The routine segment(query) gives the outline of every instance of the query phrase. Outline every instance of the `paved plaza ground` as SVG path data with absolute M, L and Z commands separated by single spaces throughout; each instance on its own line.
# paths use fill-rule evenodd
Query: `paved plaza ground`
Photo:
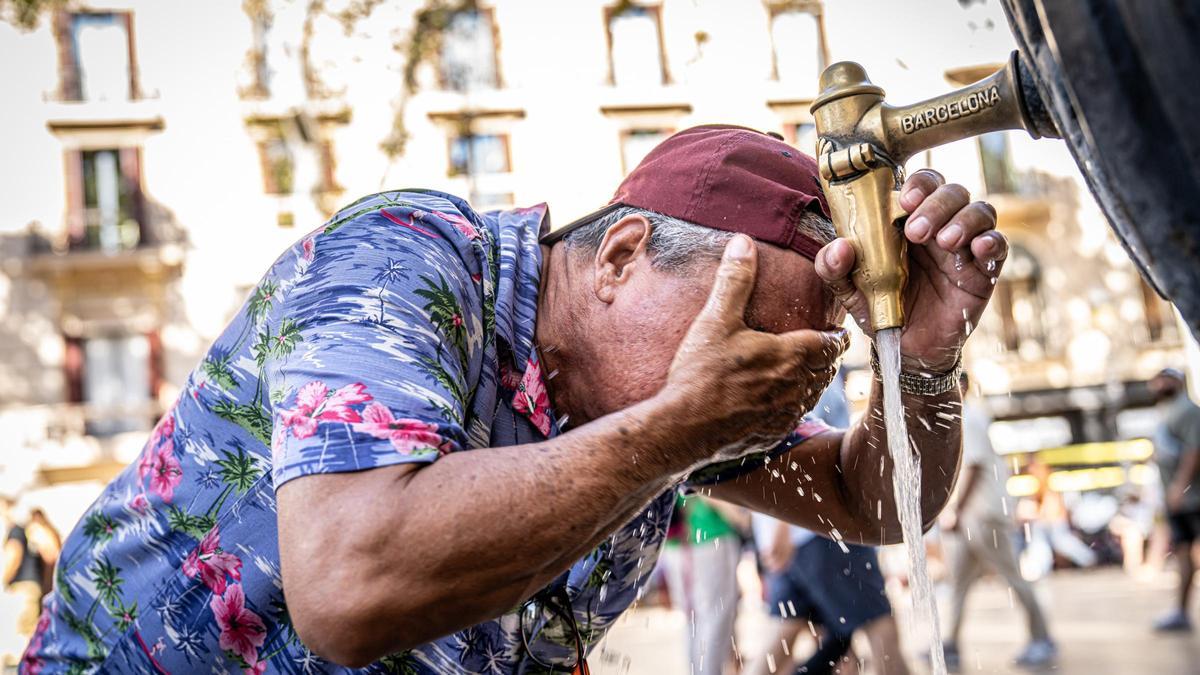
M 1173 579 L 1169 572 L 1149 581 L 1134 581 L 1114 567 L 1091 571 L 1058 572 L 1035 585 L 1046 607 L 1061 653 L 1058 665 L 1047 672 L 1078 675 L 1200 674 L 1200 632 L 1182 635 L 1155 635 L 1149 627 L 1155 616 L 1169 604 Z M 592 660 L 595 675 L 687 675 L 689 671 L 683 654 L 684 618 L 681 612 L 652 608 L 635 610 L 621 619 Z M 963 673 L 1024 673 L 1008 664 L 1026 639 L 1022 612 L 1011 605 L 1008 588 L 998 579 L 990 578 L 980 581 L 971 594 L 963 639 Z M 763 640 L 767 619 L 753 603 L 743 602 L 737 629 L 738 645 L 747 658 Z M 923 648 L 909 635 L 904 636 L 914 674 L 929 671 L 916 655 Z M 902 632 L 910 625 L 905 598 L 895 598 Z

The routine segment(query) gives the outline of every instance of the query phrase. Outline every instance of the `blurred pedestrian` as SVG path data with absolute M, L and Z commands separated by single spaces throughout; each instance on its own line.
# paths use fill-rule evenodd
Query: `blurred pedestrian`
M 1154 628 L 1161 631 L 1190 631 L 1192 626 L 1188 611 L 1191 588 L 1195 571 L 1194 543 L 1200 536 L 1200 409 L 1188 398 L 1183 372 L 1169 367 L 1150 380 L 1149 387 L 1161 410 L 1161 419 L 1155 434 L 1155 458 L 1163 484 L 1168 525 L 1171 532 L 1172 549 L 1179 569 L 1179 583 L 1175 608 L 1155 621 Z
M 676 506 L 684 525 L 678 539 L 670 539 L 662 554 L 672 606 L 686 614 L 686 642 L 689 671 L 692 675 L 721 675 L 733 655 L 733 634 L 739 595 L 736 571 L 741 552 L 742 539 L 737 527 L 747 519 L 736 507 L 694 495 L 679 498 Z
M 1085 568 L 1094 566 L 1098 560 L 1096 553 L 1076 534 L 1071 525 L 1070 514 L 1062 494 L 1049 486 L 1051 473 L 1049 465 L 1035 459 L 1028 467 L 1027 472 L 1038 480 L 1038 489 L 1031 498 L 1035 506 L 1036 515 L 1030 527 L 1031 539 L 1026 553 L 1030 578 L 1039 578 L 1052 571 L 1056 554 L 1063 556 L 1077 567 Z
M 19 502 L 8 509 L 10 522 L 4 548 L 3 579 L 7 592 L 18 598 L 17 631 L 24 639 L 32 634 L 38 621 L 42 597 L 51 590 L 53 571 L 61 546 L 61 537 L 40 509 L 28 509 L 24 503 Z
M 1012 543 L 1012 522 L 1006 495 L 1007 468 L 992 446 L 988 432 L 992 420 L 980 401 L 970 396 L 969 378 L 965 371 L 960 377 L 963 400 L 962 408 L 963 444 L 962 466 L 955 507 L 947 510 L 947 522 L 943 530 L 953 543 L 949 555 L 949 567 L 953 593 L 949 629 L 945 646 L 947 667 L 956 672 L 961 662 L 961 635 L 965 614 L 965 602 L 970 589 L 988 568 L 1000 574 L 1011 587 L 1026 613 L 1030 641 L 1014 662 L 1022 667 L 1040 667 L 1053 663 L 1058 650 L 1050 636 L 1043 611 L 1029 583 L 1021 574 Z
M 767 573 L 764 577 L 766 609 L 779 619 L 764 654 L 748 670 L 749 675 L 765 675 L 770 672 L 784 672 L 792 667 L 792 644 L 800 632 L 811 624 L 814 630 L 821 629 L 816 651 L 794 671 L 808 675 L 857 672 L 857 662 L 851 648 L 852 636 L 860 630 L 868 641 L 877 672 L 892 675 L 904 675 L 908 672 L 899 643 L 899 636 L 874 547 L 837 542 L 760 514 L 753 514 L 755 539 Z
M 793 667 L 791 656 L 792 646 L 801 632 L 807 627 L 817 640 L 817 650 L 794 672 L 809 675 L 828 673 L 847 675 L 858 672 L 858 663 L 851 647 L 852 635 L 861 630 L 866 637 L 880 673 L 903 675 L 908 672 L 899 643 L 899 636 L 874 548 L 836 542 L 805 529 L 787 524 L 762 514 L 752 514 L 753 532 L 764 570 L 765 599 L 768 613 L 776 616 L 775 632 L 763 653 L 750 667 L 747 674 L 756 675 L 785 671 Z M 813 416 L 832 427 L 846 428 L 851 424 L 845 394 L 845 371 L 839 371 L 812 411 Z

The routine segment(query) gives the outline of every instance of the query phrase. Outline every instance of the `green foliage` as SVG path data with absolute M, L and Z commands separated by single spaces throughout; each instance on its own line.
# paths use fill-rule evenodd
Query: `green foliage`
M 67 0 L 0 0 L 0 20 L 9 23 L 22 30 L 31 30 L 37 27 L 43 15 L 47 15 L 54 11 L 67 5 Z
M 407 101 L 417 90 L 417 72 L 422 64 L 437 57 L 442 47 L 442 37 L 456 13 L 478 11 L 478 0 L 428 0 L 425 6 L 415 14 L 413 25 L 406 37 L 395 44 L 394 49 L 404 55 L 403 86 L 402 96 L 393 116 L 393 125 L 390 133 L 379 146 L 390 159 L 403 155 L 409 136 L 405 122 Z
M 66 566 L 60 563 L 55 569 L 55 589 L 61 596 L 66 604 L 73 604 L 76 599 L 73 588 L 66 574 L 65 568 Z
M 272 280 L 266 280 L 256 288 L 248 304 L 247 313 L 252 324 L 257 324 L 260 320 L 264 318 L 269 311 L 272 303 L 275 298 L 274 296 L 278 289 L 277 283 Z
M 466 362 L 466 337 L 465 318 L 456 296 L 449 287 L 445 278 L 439 275 L 437 282 L 423 275 L 419 277 L 426 287 L 414 289 L 414 294 L 427 300 L 424 308 L 436 328 L 448 337 L 457 350 L 461 361 Z
M 201 365 L 201 369 L 208 380 L 216 385 L 221 389 L 226 391 L 231 390 L 236 387 L 236 381 L 232 372 L 223 360 L 217 360 L 210 357 L 204 360 Z
M 179 507 L 173 505 L 168 507 L 167 518 L 168 526 L 173 530 L 178 531 L 201 540 L 212 528 L 215 524 L 215 520 L 207 515 L 198 516 L 190 514 Z
M 265 445 L 269 446 L 271 441 L 272 425 L 271 421 L 262 408 L 256 405 L 241 404 L 231 401 L 220 401 L 213 406 L 212 412 L 224 419 L 242 427 Z
M 103 543 L 111 540 L 119 526 L 116 521 L 99 510 L 95 510 L 88 514 L 85 519 L 82 530 L 84 535 L 94 543 Z
M 259 333 L 257 342 L 253 345 L 252 350 L 257 366 L 261 370 L 269 358 L 281 358 L 291 353 L 299 342 L 303 339 L 300 333 L 303 326 L 290 317 L 282 320 L 277 331 L 273 334 L 268 331 L 263 331 Z
M 466 409 L 465 393 L 460 383 L 454 378 L 435 360 L 420 355 L 419 361 L 423 371 L 452 395 L 461 409 Z
M 228 451 L 222 451 L 224 458 L 216 462 L 221 468 L 220 474 L 223 482 L 232 487 L 239 493 L 246 493 L 254 484 L 263 472 L 256 465 L 254 456 L 248 454 L 241 448 L 237 448 L 236 454 Z
M 108 608 L 110 615 L 115 618 L 118 630 L 123 631 L 127 630 L 138 618 L 138 605 L 136 601 L 130 605 L 125 605 L 120 599 L 116 603 Z
M 111 563 L 106 556 L 95 561 L 89 569 L 91 577 L 95 584 L 101 601 L 108 606 L 112 606 L 120 601 L 121 587 L 124 581 L 120 577 L 120 570 Z

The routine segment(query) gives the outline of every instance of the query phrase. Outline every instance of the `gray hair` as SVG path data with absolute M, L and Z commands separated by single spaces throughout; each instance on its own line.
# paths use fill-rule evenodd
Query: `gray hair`
M 664 271 L 675 273 L 687 272 L 696 262 L 719 260 L 728 241 L 735 235 L 731 232 L 697 225 L 681 219 L 638 207 L 622 206 L 593 220 L 564 237 L 568 250 L 591 254 L 597 251 L 609 229 L 626 217 L 634 215 L 645 217 L 652 227 L 648 248 L 654 266 Z M 805 212 L 797 225 L 798 232 L 822 244 L 832 241 L 835 235 L 831 222 L 820 214 Z

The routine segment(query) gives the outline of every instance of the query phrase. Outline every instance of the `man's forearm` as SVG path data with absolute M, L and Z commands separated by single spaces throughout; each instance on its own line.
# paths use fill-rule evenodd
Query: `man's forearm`
M 884 420 L 882 386 L 875 380 L 868 411 L 844 438 L 841 453 L 841 474 L 845 487 L 845 494 L 852 498 L 860 518 L 874 521 L 881 542 L 892 543 L 900 541 L 900 528 L 895 506 L 892 479 L 893 463 L 888 449 L 886 424 Z M 916 447 L 921 469 L 921 502 L 923 526 L 928 527 L 946 504 L 953 489 L 961 456 L 961 396 L 957 389 L 937 396 L 903 395 L 905 417 L 910 443 Z
M 349 651 L 338 656 L 349 661 L 372 660 L 392 651 L 419 644 L 504 613 L 552 580 L 672 484 L 672 463 L 667 457 L 678 440 L 654 422 L 655 410 L 649 402 L 602 419 L 550 441 L 529 445 L 484 449 L 450 455 L 419 469 L 409 466 L 378 469 L 366 474 L 319 476 L 281 488 L 281 515 L 292 500 L 331 499 L 336 503 L 344 480 L 354 480 L 356 494 L 373 495 L 368 501 L 332 511 L 330 520 L 317 527 L 281 517 L 281 548 L 289 606 L 295 606 L 292 588 L 309 589 L 315 584 L 343 591 L 345 607 L 325 615 L 355 618 L 310 627 L 321 642 Z M 312 559 L 330 560 L 320 567 L 288 562 Z M 312 600 L 317 606 L 330 602 L 330 595 L 313 595 Z M 384 481 L 387 485 L 363 485 L 363 481 Z M 320 616 L 325 607 L 308 607 Z

